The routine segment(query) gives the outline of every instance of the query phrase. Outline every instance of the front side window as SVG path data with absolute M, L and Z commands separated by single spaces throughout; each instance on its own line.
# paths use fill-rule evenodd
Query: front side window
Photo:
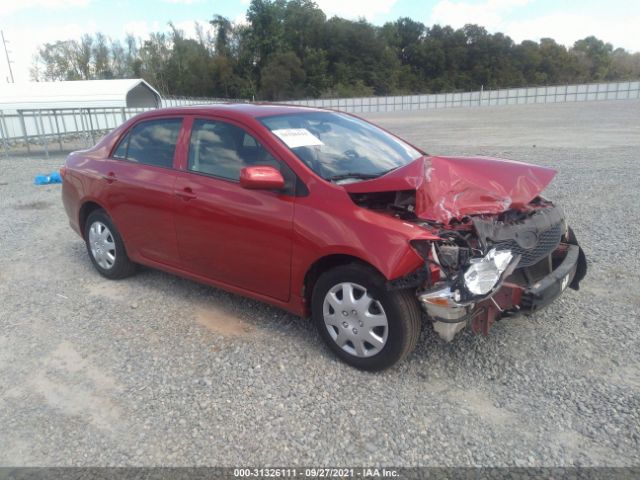
M 191 134 L 188 162 L 188 170 L 237 181 L 240 176 L 240 172 L 242 168 L 251 166 L 266 165 L 280 168 L 279 162 L 252 136 L 242 129 L 234 125 L 221 121 L 201 119 L 196 119 L 193 123 Z
M 303 112 L 291 114 L 279 115 L 259 118 L 261 122 L 293 152 L 297 157 L 317 174 L 327 180 L 343 183 L 381 176 L 390 171 L 403 166 L 420 157 L 423 154 L 406 143 L 371 124 L 351 116 L 333 112 Z
M 113 153 L 113 157 L 125 159 L 147 165 L 169 168 L 173 167 L 173 161 L 181 125 L 183 119 L 171 118 L 146 121 L 136 125 L 124 138 Z

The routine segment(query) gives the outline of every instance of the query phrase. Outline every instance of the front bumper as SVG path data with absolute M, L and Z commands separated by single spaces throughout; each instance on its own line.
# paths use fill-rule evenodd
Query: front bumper
M 580 255 L 580 247 L 576 245 L 569 245 L 564 259 L 556 269 L 532 286 L 523 290 L 520 307 L 520 310 L 525 313 L 532 313 L 548 305 L 561 295 L 564 290 L 573 282 L 578 266 Z
M 474 332 L 487 335 L 492 323 L 499 318 L 521 314 L 531 314 L 547 306 L 560 296 L 567 287 L 578 290 L 580 282 L 586 273 L 586 261 L 585 256 L 577 242 L 561 244 L 553 254 L 555 256 L 554 267 L 550 273 L 529 285 L 517 282 L 514 276 L 502 279 L 494 290 L 484 297 L 475 299 L 474 303 L 459 303 L 450 295 L 446 295 L 447 287 L 442 287 L 419 294 L 418 298 L 424 310 L 433 321 L 437 331 L 447 340 L 452 339 L 454 334 L 466 325 L 470 324 Z M 443 300 L 434 304 L 433 299 L 439 293 Z

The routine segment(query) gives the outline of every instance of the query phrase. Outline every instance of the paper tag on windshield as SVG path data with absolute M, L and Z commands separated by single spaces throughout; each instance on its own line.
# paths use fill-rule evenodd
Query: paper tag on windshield
M 276 135 L 291 149 L 299 147 L 321 146 L 324 145 L 322 141 L 306 129 L 302 128 L 296 128 L 294 129 L 278 129 L 271 131 Z

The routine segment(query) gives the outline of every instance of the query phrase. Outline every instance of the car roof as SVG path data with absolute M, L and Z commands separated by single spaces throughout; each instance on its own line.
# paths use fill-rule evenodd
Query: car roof
M 190 114 L 195 115 L 218 115 L 235 118 L 256 118 L 277 115 L 307 112 L 321 112 L 326 110 L 315 108 L 292 105 L 265 103 L 222 103 L 210 105 L 196 105 L 164 108 L 151 110 L 142 114 L 141 117 L 151 118 L 157 116 Z

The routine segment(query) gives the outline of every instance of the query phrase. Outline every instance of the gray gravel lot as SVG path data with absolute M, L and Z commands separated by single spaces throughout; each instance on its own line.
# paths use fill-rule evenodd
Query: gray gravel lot
M 0 465 L 368 465 L 508 466 L 640 465 L 640 254 L 637 241 L 640 236 L 640 101 L 620 101 L 370 114 L 370 118 L 435 154 L 488 154 L 556 167 L 560 172 L 546 193 L 563 205 L 589 259 L 589 274 L 579 292 L 570 291 L 546 310 L 534 316 L 496 323 L 487 339 L 466 332 L 448 345 L 426 327 L 416 352 L 398 367 L 380 374 L 363 373 L 346 366 L 327 351 L 309 322 L 268 306 L 147 268 L 136 276 L 119 282 L 106 281 L 93 270 L 81 241 L 68 226 L 60 200 L 60 186 L 33 186 L 33 176 L 60 166 L 63 157 L 0 159 Z

